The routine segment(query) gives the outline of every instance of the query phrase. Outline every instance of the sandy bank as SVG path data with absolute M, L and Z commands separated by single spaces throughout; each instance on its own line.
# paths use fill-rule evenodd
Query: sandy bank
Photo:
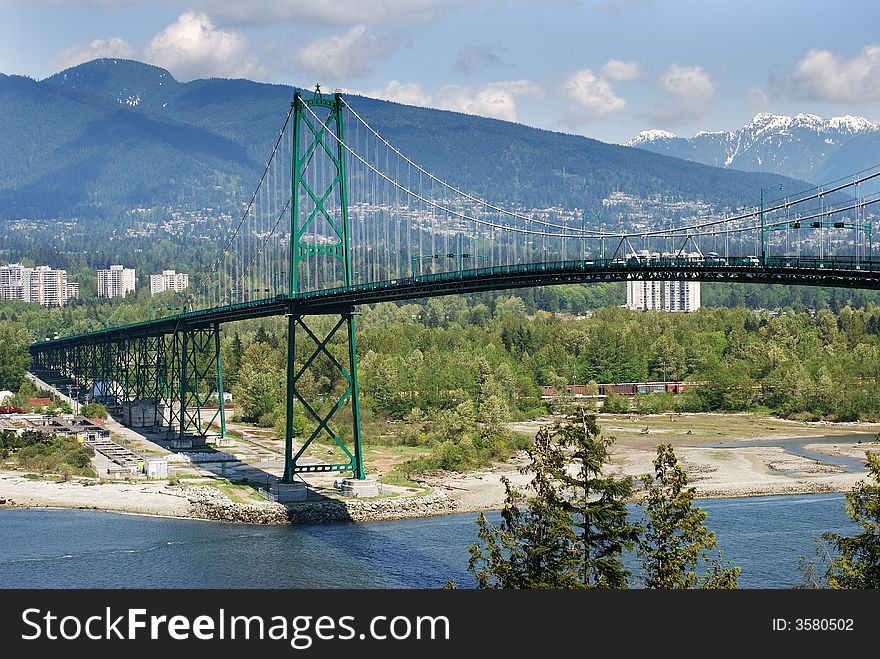
M 880 450 L 880 444 L 874 443 L 877 424 L 808 424 L 752 415 L 687 414 L 638 417 L 634 415 L 599 416 L 604 432 L 617 438 L 611 449 L 610 473 L 635 477 L 651 472 L 658 442 L 672 442 L 701 498 L 847 492 L 866 474 L 846 472 L 842 467 L 786 452 L 782 447 L 761 445 L 723 446 L 725 442 L 776 439 L 840 436 L 840 442 L 825 443 L 804 441 L 804 447 L 820 455 L 841 456 L 863 460 L 866 450 Z M 0 510 L 9 507 L 53 507 L 90 509 L 165 516 L 239 522 L 284 524 L 323 521 L 390 519 L 501 509 L 505 496 L 502 475 L 521 486 L 531 480 L 516 470 L 525 462 L 522 453 L 517 459 L 482 471 L 466 474 L 444 473 L 425 476 L 425 484 L 433 490 L 425 496 L 402 496 L 393 504 L 329 500 L 296 509 L 246 496 L 234 502 L 216 486 L 139 481 L 95 484 L 26 479 L 20 472 L 0 471 Z M 533 434 L 546 419 L 516 425 L 518 430 Z

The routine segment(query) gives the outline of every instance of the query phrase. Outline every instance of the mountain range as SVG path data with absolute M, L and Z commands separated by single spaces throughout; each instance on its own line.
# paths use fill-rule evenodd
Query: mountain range
M 131 207 L 188 206 L 197 208 L 241 201 L 251 193 L 289 106 L 294 87 L 241 80 L 209 79 L 180 83 L 165 69 L 130 60 L 99 58 L 41 80 L 0 73 L 0 218 L 109 215 Z M 568 207 L 597 208 L 614 190 L 642 196 L 667 195 L 704 200 L 722 208 L 753 202 L 760 187 L 783 182 L 791 190 L 807 187 L 804 182 L 773 175 L 728 170 L 582 137 L 537 129 L 510 122 L 348 95 L 349 103 L 379 132 L 410 157 L 449 182 L 493 201 L 531 208 L 564 205 Z
M 880 151 L 880 126 L 862 117 L 848 115 L 827 119 L 811 114 L 788 116 L 760 113 L 748 124 L 734 131 L 722 132 L 699 132 L 691 138 L 683 138 L 662 130 L 643 131 L 625 145 L 710 165 L 755 172 L 771 172 L 819 183 L 831 181 L 877 164 Z

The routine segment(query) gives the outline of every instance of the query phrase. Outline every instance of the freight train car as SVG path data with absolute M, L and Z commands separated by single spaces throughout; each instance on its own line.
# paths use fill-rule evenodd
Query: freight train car
M 696 382 L 665 381 L 661 382 L 625 383 L 606 383 L 596 385 L 596 393 L 588 393 L 591 388 L 591 385 L 565 385 L 566 393 L 574 398 L 593 397 L 603 399 L 610 391 L 615 394 L 629 397 L 653 393 L 668 393 L 677 394 L 701 384 Z M 562 393 L 557 389 L 550 386 L 541 386 L 541 399 L 550 399 Z

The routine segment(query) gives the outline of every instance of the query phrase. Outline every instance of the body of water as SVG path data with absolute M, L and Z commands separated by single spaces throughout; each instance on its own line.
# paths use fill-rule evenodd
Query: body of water
M 843 471 L 853 473 L 866 472 L 865 459 L 844 455 L 833 455 L 806 448 L 807 445 L 824 445 L 833 446 L 867 442 L 873 440 L 874 435 L 854 434 L 853 435 L 802 437 L 798 438 L 720 442 L 709 446 L 723 449 L 761 446 L 774 447 L 780 447 L 788 454 L 815 460 L 827 464 L 841 467 Z M 785 475 L 799 477 L 798 473 L 794 472 Z
M 274 527 L 225 524 L 86 511 L 33 509 L 0 511 L 0 588 L 48 588 L 437 588 L 453 577 L 464 588 L 476 584 L 467 569 L 468 547 L 476 538 L 475 513 L 431 518 L 357 524 L 352 523 Z M 715 530 L 726 560 L 742 567 L 740 586 L 754 588 L 784 588 L 802 582 L 797 558 L 813 554 L 813 537 L 828 530 L 847 534 L 857 530 L 845 514 L 843 494 L 829 494 L 704 500 L 698 504 L 709 513 L 709 526 Z M 493 522 L 499 519 L 497 513 L 488 515 Z

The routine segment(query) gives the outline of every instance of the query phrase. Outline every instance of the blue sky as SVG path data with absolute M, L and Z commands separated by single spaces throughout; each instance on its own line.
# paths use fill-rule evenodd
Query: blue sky
M 245 77 L 262 81 L 347 90 L 403 102 L 490 116 L 548 129 L 585 135 L 609 142 L 624 142 L 642 130 L 660 128 L 688 137 L 700 130 L 730 130 L 745 124 L 758 112 L 785 114 L 807 112 L 826 117 L 850 114 L 880 120 L 880 3 L 871 0 L 801 1 L 619 0 L 279 0 L 0 0 L 0 72 L 40 78 L 94 57 L 129 57 L 166 67 L 179 81 L 205 77 Z

